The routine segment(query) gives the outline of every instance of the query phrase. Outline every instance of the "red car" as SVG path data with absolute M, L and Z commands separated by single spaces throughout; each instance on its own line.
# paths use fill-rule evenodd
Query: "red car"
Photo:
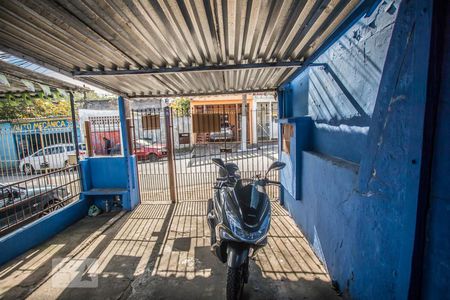
M 162 144 L 152 144 L 147 141 L 143 140 L 137 140 L 135 143 L 134 155 L 135 154 L 138 160 L 140 160 L 157 161 L 157 160 L 167 156 L 167 150 L 166 145 Z

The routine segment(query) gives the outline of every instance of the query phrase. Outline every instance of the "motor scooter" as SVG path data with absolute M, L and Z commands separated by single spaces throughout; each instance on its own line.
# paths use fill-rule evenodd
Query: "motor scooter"
M 211 250 L 221 262 L 227 264 L 227 273 L 226 294 L 228 300 L 240 299 L 243 291 L 244 284 L 248 283 L 249 273 L 249 258 L 253 258 L 259 250 L 267 244 L 267 238 L 271 220 L 271 208 L 270 201 L 265 188 L 269 185 L 279 185 L 280 182 L 270 180 L 266 177 L 270 171 L 279 170 L 285 167 L 285 163 L 276 161 L 269 168 L 263 178 L 259 175 L 251 179 L 242 179 L 237 165 L 233 163 L 225 163 L 219 158 L 212 158 L 213 163 L 219 167 L 219 176 L 214 185 L 214 197 L 208 201 L 208 211 L 207 218 L 211 233 Z

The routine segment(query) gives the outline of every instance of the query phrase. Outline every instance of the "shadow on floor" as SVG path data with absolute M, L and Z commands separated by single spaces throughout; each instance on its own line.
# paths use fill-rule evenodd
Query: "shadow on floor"
M 75 254 L 83 243 L 85 241 L 97 235 L 96 232 L 116 215 L 114 212 L 109 214 L 104 214 L 95 218 L 85 218 L 70 226 L 62 232 L 43 244 L 30 250 L 4 265 L 0 267 L 0 298 L 5 299 L 22 299 L 43 282 L 52 272 L 52 267 L 53 259 L 65 257 L 70 257 Z
M 202 201 L 195 202 L 191 201 L 177 204 L 143 204 L 131 213 L 127 214 L 82 250 L 69 257 L 53 275 L 43 280 L 44 276 L 37 276 L 41 267 L 30 270 L 24 280 L 18 284 L 14 282 L 14 274 L 18 273 L 21 269 L 14 266 L 22 260 L 16 260 L 10 264 L 7 273 L 2 269 L 0 274 L 4 274 L 0 286 L 0 297 L 18 299 L 28 287 L 21 283 L 29 281 L 35 283 L 30 288 L 37 287 L 30 296 L 31 299 L 124 299 L 128 298 L 135 299 L 149 298 L 156 299 L 225 299 L 226 266 L 220 263 L 209 251 L 209 230 L 206 220 L 206 202 Z M 308 245 L 304 237 L 284 210 L 279 204 L 273 202 L 273 217 L 268 246 L 258 253 L 256 260 L 251 262 L 249 283 L 245 289 L 244 299 L 332 299 L 337 297 L 331 286 L 328 276 Z M 54 247 L 71 239 L 70 229 L 48 242 Z M 64 253 L 59 250 L 49 254 L 49 258 L 64 257 Z M 84 220 L 74 225 L 76 230 L 84 231 L 77 227 L 90 226 Z M 45 267 L 47 275 L 51 270 L 51 265 Z M 22 266 L 28 262 L 28 258 L 24 256 Z

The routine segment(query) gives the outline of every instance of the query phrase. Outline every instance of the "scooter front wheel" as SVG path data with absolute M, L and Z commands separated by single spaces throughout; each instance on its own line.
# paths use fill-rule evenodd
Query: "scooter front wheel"
M 244 267 L 243 265 L 239 266 L 241 267 L 235 268 L 228 267 L 227 274 L 227 287 L 226 292 L 227 300 L 239 300 L 241 297 L 243 292 L 244 280 Z

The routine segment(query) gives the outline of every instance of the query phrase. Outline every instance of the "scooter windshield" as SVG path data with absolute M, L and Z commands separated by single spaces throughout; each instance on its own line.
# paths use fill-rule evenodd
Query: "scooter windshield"
M 252 228 L 257 227 L 266 216 L 270 208 L 270 205 L 268 197 L 266 193 L 264 184 L 259 181 L 254 181 L 253 184 L 245 185 L 247 186 L 236 187 L 235 191 L 238 202 L 242 212 L 242 219 L 247 226 Z

